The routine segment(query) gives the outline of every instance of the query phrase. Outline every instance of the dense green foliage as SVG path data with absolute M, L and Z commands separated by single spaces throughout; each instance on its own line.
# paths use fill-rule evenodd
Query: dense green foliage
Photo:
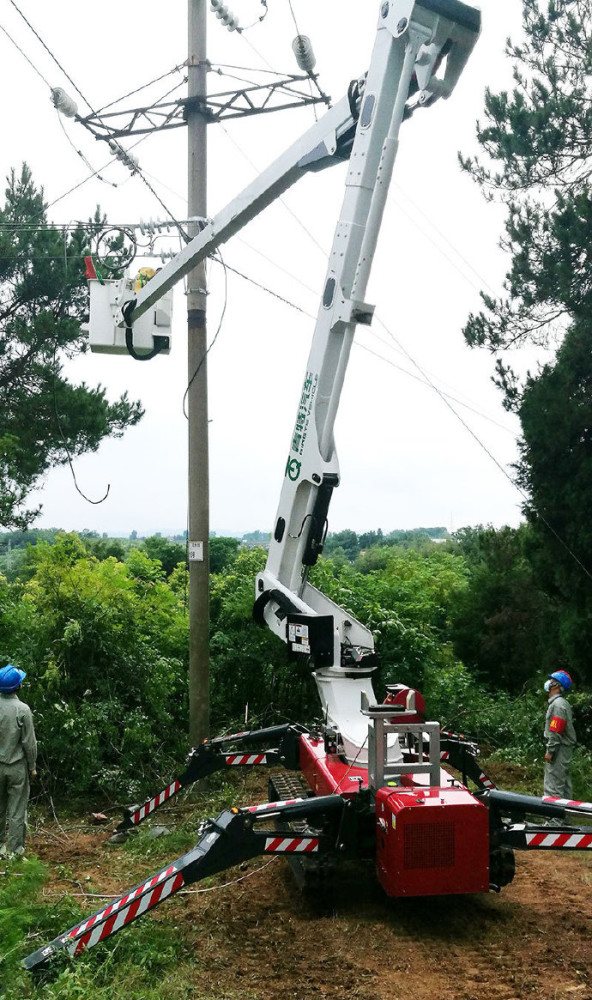
M 516 530 L 506 528 L 496 531 L 491 528 L 463 529 L 456 538 L 467 566 L 469 583 L 455 604 L 453 638 L 457 655 L 474 674 L 490 684 L 509 690 L 520 688 L 538 674 L 557 669 L 559 652 L 559 624 L 557 607 L 542 588 L 530 558 L 533 547 L 532 529 L 525 525 Z
M 11 583 L 0 577 L 0 655 L 28 671 L 25 694 L 35 713 L 41 747 L 40 796 L 80 796 L 100 803 L 132 800 L 175 770 L 187 750 L 187 569 L 183 560 L 172 569 L 149 555 L 147 543 L 130 542 L 122 558 L 95 548 L 106 541 L 62 534 L 28 547 L 19 577 Z M 321 558 L 310 579 L 374 631 L 382 665 L 375 686 L 380 698 L 384 682 L 401 681 L 425 691 L 431 715 L 452 727 L 460 725 L 490 745 L 520 760 L 540 747 L 540 685 L 547 672 L 561 663 L 572 671 L 580 688 L 585 688 L 589 670 L 566 659 L 564 607 L 544 590 L 538 576 L 540 557 L 532 527 L 514 529 L 468 528 L 443 545 L 415 548 L 385 544 L 363 551 L 354 562 Z M 254 579 L 267 557 L 263 549 L 237 549 L 235 544 L 220 546 L 221 566 L 211 583 L 211 722 L 215 733 L 244 721 L 263 725 L 281 720 L 310 721 L 319 713 L 318 695 L 307 665 L 288 662 L 283 642 L 251 622 Z M 582 700 L 579 711 L 584 734 L 592 727 L 592 714 Z M 152 551 L 168 552 L 157 538 Z
M 89 555 L 76 535 L 63 535 L 56 544 L 41 543 L 29 551 L 29 580 L 1 586 L 0 645 L 8 658 L 20 664 L 32 678 L 26 693 L 35 712 L 41 743 L 41 767 L 45 789 L 51 791 L 68 788 L 73 792 L 109 790 L 110 794 L 134 795 L 144 776 L 154 772 L 166 754 L 182 754 L 182 729 L 170 726 L 171 717 L 178 723 L 185 718 L 186 628 L 182 595 L 165 582 L 163 570 L 140 549 L 131 549 L 125 565 L 112 557 L 101 561 Z
M 544 342 L 562 317 L 568 320 L 586 315 L 590 306 L 592 260 L 588 249 L 592 201 L 590 195 L 588 162 L 592 151 L 591 111 L 589 95 L 589 81 L 592 65 L 590 38 L 591 0 L 523 0 L 523 41 L 508 44 L 508 55 L 514 66 L 514 89 L 485 95 L 485 124 L 479 126 L 477 136 L 486 160 L 461 160 L 490 197 L 500 197 L 507 206 L 505 249 L 512 255 L 506 282 L 504 299 L 483 295 L 485 310 L 469 320 L 465 333 L 469 345 L 485 345 L 494 351 L 525 342 Z
M 581 679 L 589 675 L 588 652 L 592 638 L 592 553 L 591 368 L 589 344 L 592 267 L 590 248 L 592 205 L 589 164 L 592 153 L 590 88 L 592 0 L 522 0 L 523 32 L 520 42 L 508 42 L 507 51 L 514 68 L 512 89 L 486 94 L 484 123 L 478 126 L 477 136 L 482 152 L 481 158 L 461 160 L 488 196 L 506 205 L 506 234 L 502 244 L 511 260 L 501 298 L 483 294 L 484 310 L 470 317 L 463 333 L 470 346 L 484 346 L 496 356 L 496 380 L 505 393 L 505 405 L 519 414 L 523 431 L 516 476 L 525 496 L 523 509 L 531 527 L 526 574 L 532 573 L 540 593 L 536 596 L 527 582 L 526 592 L 535 605 L 522 607 L 526 622 L 540 623 L 534 631 L 540 662 L 568 663 Z M 560 344 L 555 359 L 520 379 L 507 359 L 512 346 Z M 461 654 L 475 661 L 475 632 L 464 646 Z M 525 643 L 523 671 L 516 663 L 517 676 L 528 675 L 529 645 Z
M 380 529 L 359 534 L 349 529 L 338 532 L 329 533 L 324 546 L 324 554 L 340 562 L 346 559 L 352 562 L 361 554 L 371 549 L 396 546 L 400 548 L 419 548 L 430 545 L 431 541 L 435 539 L 444 540 L 449 534 L 443 526 L 435 528 L 420 528 L 408 530 L 395 530 L 385 535 Z
M 66 233 L 48 224 L 42 191 L 35 188 L 29 169 L 24 165 L 19 176 L 13 171 L 9 177 L 4 208 L 0 208 L 0 408 L 3 414 L 0 435 L 0 525 L 25 527 L 36 513 L 25 508 L 27 497 L 47 468 L 67 462 L 71 457 L 96 450 L 104 437 L 119 436 L 142 417 L 141 404 L 130 401 L 125 393 L 117 402 L 109 403 L 104 388 L 72 384 L 63 372 L 63 361 L 86 349 L 86 338 L 80 328 L 88 304 L 83 260 L 100 220 Z
M 101 808 L 138 797 L 178 771 L 187 747 L 187 570 L 183 560 L 170 572 L 137 541 L 127 546 L 123 560 L 94 549 L 101 539 L 62 534 L 28 547 L 20 578 L 10 583 L 0 576 L 0 654 L 28 670 L 23 694 L 34 710 L 41 747 L 40 780 L 34 795 L 36 814 L 44 803 Z M 379 545 L 360 554 L 354 562 L 321 558 L 311 581 L 373 629 L 383 665 L 374 687 L 381 698 L 384 683 L 403 680 L 426 694 L 429 715 L 444 726 L 477 738 L 490 756 L 519 767 L 513 786 L 532 793 L 540 792 L 543 765 L 542 726 L 545 704 L 542 683 L 562 643 L 562 605 L 547 595 L 538 582 L 539 552 L 531 525 L 517 529 L 467 528 L 441 545 Z M 149 921 L 71 964 L 57 963 L 55 978 L 36 984 L 17 964 L 40 941 L 75 922 L 81 912 L 73 898 L 57 897 L 55 908 L 40 896 L 45 874 L 37 861 L 12 864 L 0 884 L 0 980 L 6 1000 L 71 1000 L 92 997 L 152 1000 L 160 996 L 160 974 L 167 974 L 167 997 L 187 997 L 185 969 L 195 964 L 191 925 Z M 285 719 L 309 722 L 318 714 L 318 697 L 308 668 L 288 663 L 283 642 L 251 622 L 254 576 L 265 564 L 266 550 L 221 546 L 227 557 L 211 584 L 211 657 L 213 733 L 223 732 L 243 722 L 263 725 Z M 126 846 L 118 876 L 128 886 L 142 878 L 148 857 L 153 870 L 194 843 L 195 816 L 190 825 L 154 843 L 141 833 Z M 575 797 L 590 798 L 592 711 L 583 670 L 572 698 L 580 743 L 572 768 Z M 202 804 L 210 816 L 234 799 L 230 789 L 220 787 L 218 800 Z
M 539 574 L 547 591 L 562 607 L 562 637 L 566 658 L 584 674 L 588 672 L 589 652 L 592 636 L 592 372 L 588 321 L 578 321 L 567 333 L 554 362 L 545 366 L 536 376 L 527 379 L 520 407 L 523 436 L 521 447 L 520 481 L 530 498 L 525 510 L 534 530 Z

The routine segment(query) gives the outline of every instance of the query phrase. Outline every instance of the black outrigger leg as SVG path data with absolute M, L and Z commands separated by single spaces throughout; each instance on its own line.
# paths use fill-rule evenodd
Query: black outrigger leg
M 489 807 L 491 839 L 502 847 L 518 850 L 541 850 L 592 851 L 592 826 L 572 826 L 570 817 L 592 817 L 592 803 L 547 797 L 539 798 L 527 795 L 499 790 L 491 790 L 483 796 L 482 801 Z M 538 823 L 525 822 L 527 817 L 539 817 Z M 548 825 L 549 818 L 559 825 Z
M 45 967 L 60 951 L 76 956 L 110 937 L 161 903 L 184 887 L 258 855 L 330 854 L 337 850 L 341 817 L 348 803 L 337 794 L 290 802 L 268 803 L 258 806 L 225 810 L 215 819 L 208 819 L 202 827 L 199 841 L 193 849 L 146 880 L 82 921 L 24 959 L 23 967 L 32 972 Z M 285 820 L 286 829 L 255 829 L 255 823 L 271 818 Z M 295 819 L 314 820 L 316 825 L 296 834 L 288 828 L 289 822 Z
M 281 765 L 288 768 L 298 768 L 298 747 L 300 735 L 307 730 L 303 726 L 284 724 L 257 730 L 241 732 L 207 740 L 191 750 L 187 759 L 185 771 L 156 795 L 149 798 L 141 805 L 133 805 L 125 809 L 123 818 L 116 828 L 117 833 L 125 832 L 136 826 L 163 805 L 181 789 L 214 772 L 231 767 L 260 765 L 269 766 Z M 271 748 L 253 752 L 256 748 L 267 745 L 273 741 L 277 744 Z
M 496 788 L 494 781 L 484 772 L 478 762 L 479 750 L 476 744 L 462 735 L 441 730 L 440 739 L 441 760 L 448 763 L 462 774 L 463 784 L 467 785 L 467 778 L 471 779 L 480 789 L 487 790 Z

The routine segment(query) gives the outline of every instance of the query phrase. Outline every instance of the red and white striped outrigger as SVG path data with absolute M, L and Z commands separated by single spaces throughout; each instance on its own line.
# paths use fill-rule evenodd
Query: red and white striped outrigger
M 180 791 L 201 778 L 224 768 L 256 765 L 298 767 L 298 740 L 305 727 L 287 724 L 257 730 L 240 732 L 205 740 L 197 747 L 192 749 L 187 759 L 185 771 L 156 795 L 149 798 L 141 805 L 135 805 L 127 808 L 116 831 L 124 832 L 138 825 Z M 268 744 L 273 740 L 277 745 L 258 752 L 244 752 Z M 242 752 L 231 750 L 236 744 L 240 745 Z
M 189 754 L 184 772 L 157 794 L 149 798 L 143 804 L 129 807 L 124 811 L 124 816 L 117 828 L 117 832 L 124 832 L 140 824 L 181 790 L 198 780 L 216 771 L 231 767 L 250 766 L 282 766 L 291 769 L 299 769 L 299 737 L 308 731 L 303 725 L 285 724 L 257 730 L 240 732 L 205 740 Z M 441 749 L 440 756 L 443 763 L 447 763 L 461 772 L 464 781 L 472 780 L 479 789 L 494 789 L 496 784 L 483 771 L 477 762 L 479 754 L 477 745 L 463 736 L 442 730 L 440 741 Z M 265 751 L 245 752 L 262 745 L 266 745 Z M 273 741 L 277 742 L 276 746 L 268 746 Z
M 580 827 L 568 825 L 570 814 L 577 816 L 592 816 L 592 803 L 548 797 L 539 798 L 500 790 L 494 790 L 486 792 L 486 800 L 492 814 L 498 819 L 497 830 L 498 841 L 501 846 L 522 850 L 587 850 L 592 848 L 592 826 Z M 520 822 L 527 816 L 544 816 L 555 825 Z
M 335 768 L 335 793 L 289 798 L 225 811 L 203 825 L 195 848 L 30 955 L 22 964 L 30 971 L 43 967 L 60 951 L 76 956 L 120 931 L 184 887 L 258 855 L 282 855 L 295 864 L 297 859 L 319 859 L 319 864 L 330 864 L 341 858 L 373 857 L 374 845 L 372 832 L 376 823 L 374 796 L 365 779 L 347 786 L 338 776 L 353 769 L 339 763 L 337 754 L 326 773 L 327 780 L 331 779 L 331 767 Z M 478 748 L 463 737 L 446 732 L 440 737 L 444 748 L 439 757 L 462 772 L 464 786 L 455 781 L 456 788 L 465 788 L 468 775 L 477 787 L 474 798 L 488 807 L 490 816 L 490 885 L 496 889 L 512 880 L 514 870 L 513 850 L 587 850 L 592 848 L 592 828 L 566 826 L 554 828 L 524 822 L 526 816 L 539 816 L 565 823 L 568 814 L 592 815 L 592 803 L 521 795 L 496 789 L 477 763 Z M 124 827 L 139 824 L 182 787 L 217 769 L 238 765 L 279 764 L 299 770 L 299 752 L 323 745 L 322 737 L 308 732 L 304 727 L 285 725 L 247 733 L 234 734 L 207 741 L 191 753 L 185 773 L 142 806 L 129 809 Z M 279 746 L 263 752 L 242 752 L 273 738 L 279 738 Z M 421 801 L 413 794 L 410 801 Z M 401 788 L 408 785 L 404 777 Z M 290 824 L 300 821 L 296 829 Z
M 71 928 L 26 958 L 23 963 L 26 970 L 35 971 L 46 965 L 61 951 L 74 957 L 112 936 L 186 886 L 259 855 L 304 855 L 331 854 L 341 849 L 338 843 L 341 815 L 348 805 L 338 794 L 318 798 L 302 799 L 227 810 L 204 824 L 199 841 L 193 849 L 148 879 Z M 287 825 L 294 820 L 314 821 L 323 828 L 295 833 Z M 284 823 L 285 829 L 258 829 L 256 823 L 271 819 L 277 824 Z

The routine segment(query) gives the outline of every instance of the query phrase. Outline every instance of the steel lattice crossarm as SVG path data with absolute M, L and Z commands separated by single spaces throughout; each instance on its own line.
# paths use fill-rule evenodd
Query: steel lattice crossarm
M 206 101 L 195 98 L 186 98 L 128 109 L 84 116 L 76 115 L 76 120 L 90 131 L 96 139 L 105 140 L 127 137 L 182 127 L 187 124 L 187 114 L 188 110 L 201 112 L 210 124 L 224 120 L 261 114 L 328 102 L 326 95 L 308 93 L 297 85 L 311 80 L 311 76 L 287 74 L 276 80 L 259 84 L 255 83 L 209 95 Z

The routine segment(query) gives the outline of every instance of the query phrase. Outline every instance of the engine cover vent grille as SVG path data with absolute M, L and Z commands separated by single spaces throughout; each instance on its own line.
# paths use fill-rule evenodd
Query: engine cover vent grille
M 453 867 L 455 863 L 455 826 L 454 822 L 436 823 L 425 823 L 406 823 L 404 830 L 404 857 L 403 861 L 405 869 L 423 869 Z

